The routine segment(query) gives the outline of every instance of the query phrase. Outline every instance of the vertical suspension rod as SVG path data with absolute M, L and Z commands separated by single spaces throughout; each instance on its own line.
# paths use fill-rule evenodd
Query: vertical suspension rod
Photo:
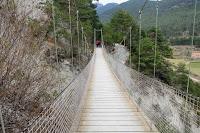
M 80 39 L 79 26 L 79 11 L 77 9 L 77 29 L 78 43 L 78 63 L 80 67 Z
M 192 48 L 190 57 L 189 66 L 188 80 L 187 83 L 187 91 L 186 104 L 188 100 L 189 87 L 190 85 L 190 79 L 191 71 L 191 67 L 192 53 L 194 49 L 194 43 L 195 29 L 196 23 L 197 9 L 197 0 L 195 0 L 194 14 L 193 21 L 193 26 L 192 37 L 191 46 Z
M 138 72 L 140 72 L 141 56 L 141 36 L 142 22 L 142 12 L 140 9 L 139 14 L 139 39 L 138 52 Z
M 95 47 L 96 43 L 96 29 L 94 29 L 94 51 L 95 49 L 96 45 Z
M 103 33 L 103 29 L 101 29 L 101 42 L 103 48 L 104 46 L 104 40 Z
M 142 13 L 145 7 L 148 2 L 148 0 L 145 0 L 145 1 L 142 7 L 139 11 L 139 40 L 138 53 L 138 72 L 140 72 L 141 58 L 141 36 L 142 22 Z
M 132 49 L 132 27 L 130 27 L 130 60 L 129 58 L 130 62 L 130 68 L 132 65 L 132 53 L 131 55 Z
M 73 53 L 74 55 L 73 50 L 73 42 L 72 29 L 72 23 L 71 10 L 71 0 L 68 0 L 69 8 L 68 6 L 69 10 L 68 13 L 69 11 L 69 16 L 70 30 L 70 38 L 71 52 L 71 57 L 72 59 L 71 58 L 72 62 L 72 68 L 74 64 L 74 58 Z
M 57 66 L 59 64 L 58 57 L 58 53 L 57 42 L 57 38 L 56 27 L 55 14 L 54 0 L 52 0 L 52 13 L 53 21 L 53 25 L 54 39 L 54 44 L 56 52 L 56 60 Z
M 156 69 L 157 55 L 157 50 L 158 36 L 158 20 L 159 6 L 159 1 L 157 0 L 156 7 L 156 23 L 155 36 L 155 42 L 154 55 L 154 78 L 156 78 Z
M 83 49 L 82 50 L 83 52 L 87 51 L 85 50 L 86 46 L 85 48 L 84 37 L 84 29 L 85 28 L 81 27 L 81 41 Z
M 56 62 L 58 69 L 59 67 L 59 62 L 58 53 L 57 38 L 56 23 L 56 22 L 55 18 L 56 20 L 55 15 L 55 11 L 54 0 L 52 0 L 52 11 L 53 21 L 53 25 L 54 39 L 54 43 L 56 54 Z M 60 74 L 58 73 L 59 80 L 58 87 L 59 89 L 61 87 L 61 83 Z

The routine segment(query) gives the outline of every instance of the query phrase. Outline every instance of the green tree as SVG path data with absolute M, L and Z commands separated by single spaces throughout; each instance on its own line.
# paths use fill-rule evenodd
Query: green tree
M 154 47 L 155 45 L 151 38 L 145 37 L 147 38 L 142 39 L 141 44 L 141 62 L 140 67 L 141 72 L 145 74 L 146 75 L 153 77 L 154 69 Z M 160 51 L 158 51 L 156 57 L 157 57 L 156 68 L 156 74 L 157 78 L 158 78 L 166 82 L 170 83 L 170 78 L 169 76 L 172 71 L 171 67 L 170 69 L 170 64 L 164 59 Z M 134 52 L 133 55 L 133 61 L 135 65 L 135 68 L 136 70 L 138 66 L 138 62 L 139 50 L 137 46 L 135 54 Z
M 186 70 L 186 65 L 182 63 L 179 63 L 176 68 L 176 72 L 178 73 L 185 74 L 189 73 L 188 72 L 187 68 Z
M 103 28 L 104 30 L 104 38 L 105 42 L 104 40 L 105 44 L 105 45 L 109 45 L 107 44 L 112 45 L 115 41 L 113 37 L 113 31 L 111 26 L 109 22 L 108 24 L 105 24 Z
M 87 41 L 91 44 L 89 47 L 91 48 L 93 47 L 93 30 L 95 28 L 97 29 L 103 26 L 101 24 L 100 22 L 95 9 L 95 5 L 92 4 L 92 0 L 72 0 L 70 6 L 71 4 L 71 13 L 72 27 L 72 31 L 71 35 L 73 36 L 73 50 L 74 58 L 76 58 L 78 54 L 78 34 L 76 24 L 77 26 L 77 11 L 79 11 L 79 31 L 81 34 L 81 27 L 85 28 L 84 29 L 84 32 L 87 37 Z M 69 2 L 65 0 L 54 0 L 54 13 L 56 30 L 57 44 L 57 45 L 61 46 L 61 42 L 63 46 L 58 48 L 58 53 L 59 61 L 63 59 L 71 57 L 71 49 L 69 49 L 70 45 L 68 42 L 70 42 L 70 34 L 69 30 L 70 28 L 69 21 L 70 23 L 69 8 Z M 54 43 L 54 39 L 53 30 L 54 30 L 52 8 L 52 1 L 48 0 L 47 0 L 45 8 L 45 12 L 50 16 L 51 20 L 50 25 L 49 23 L 49 28 L 47 36 L 48 40 L 51 40 L 53 44 Z M 55 56 L 56 55 L 55 50 L 52 50 L 54 55 Z M 80 38 L 81 40 L 81 35 Z M 68 47 L 67 49 L 65 48 Z
M 172 54 L 172 50 L 169 46 L 171 45 L 169 43 L 165 38 L 161 31 L 158 29 L 157 36 L 157 49 L 161 54 L 163 56 L 167 58 L 168 58 L 172 57 L 173 53 Z M 156 30 L 157 29 L 153 27 L 152 29 L 151 27 L 151 29 L 147 31 L 147 36 L 151 38 L 153 42 L 154 41 L 155 43 Z
M 93 33 L 93 28 L 98 29 L 102 28 L 102 25 L 100 21 L 95 8 L 97 7 L 92 3 L 92 0 L 77 0 L 77 3 L 79 12 L 80 20 L 82 24 L 85 29 L 86 33 L 91 37 L 91 41 L 93 41 L 93 35 L 92 37 Z
M 159 28 L 158 32 L 157 41 L 156 65 L 156 78 L 157 78 L 165 83 L 166 83 L 179 89 L 185 91 L 187 90 L 188 76 L 188 72 L 184 64 L 180 64 L 174 69 L 173 65 L 169 63 L 166 59 L 167 58 L 171 58 L 172 56 L 172 50 L 170 47 L 170 43 L 165 37 Z M 130 45 L 129 39 L 130 41 L 129 32 L 131 26 L 132 28 L 132 34 L 131 38 L 132 44 L 131 53 L 133 65 L 132 67 L 137 70 L 138 66 L 139 48 L 138 43 L 139 45 L 139 30 L 138 26 L 133 17 L 130 16 L 126 11 L 120 10 L 115 14 L 111 20 L 111 22 L 105 25 L 104 26 L 104 30 L 105 40 L 107 44 L 119 43 L 123 38 L 125 35 L 127 40 L 126 41 L 127 47 L 130 51 L 129 43 Z M 141 72 L 148 76 L 153 77 L 154 71 L 155 46 L 155 42 L 156 30 L 153 26 L 153 28 L 151 28 L 147 31 L 142 30 L 141 41 L 141 47 L 140 51 L 141 57 L 140 72 Z M 194 95 L 199 96 L 200 96 L 200 91 L 198 90 L 200 87 L 199 83 L 194 83 L 191 79 L 190 81 L 189 92 Z
M 153 52 L 154 54 L 153 47 L 154 49 L 154 44 L 150 38 L 145 38 L 143 39 L 142 39 L 141 43 L 142 45 L 140 50 L 141 52 L 140 51 L 141 60 L 140 69 L 144 74 L 148 75 L 152 75 L 153 73 L 153 68 L 152 70 L 153 66 L 154 56 Z M 136 66 L 135 67 L 136 70 L 138 67 L 138 61 L 139 53 L 139 49 L 137 46 L 136 51 L 137 52 L 133 53 L 133 61 Z M 157 54 L 159 54 L 158 52 Z M 148 70 L 147 68 L 148 66 Z
M 127 34 L 129 31 L 130 27 L 132 27 L 132 30 L 136 33 L 135 31 L 137 31 L 138 27 L 135 20 L 134 19 L 129 13 L 123 10 L 121 10 L 119 11 L 115 14 L 111 20 L 110 25 L 112 29 L 113 34 L 113 38 L 115 41 L 116 42 L 120 42 L 123 38 L 124 36 L 128 36 L 128 34 Z
M 173 83 L 172 85 L 176 87 L 176 88 L 186 92 L 187 91 L 188 77 L 188 72 L 190 72 L 186 69 L 186 65 L 181 63 L 176 67 L 176 72 L 175 70 L 174 75 L 175 73 Z M 199 90 L 200 86 L 199 83 L 196 83 L 190 79 L 189 89 L 189 93 L 192 94 L 196 96 L 200 96 L 200 92 Z

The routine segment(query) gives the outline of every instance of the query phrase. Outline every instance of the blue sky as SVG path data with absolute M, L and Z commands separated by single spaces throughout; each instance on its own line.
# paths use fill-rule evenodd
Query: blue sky
M 129 0 L 99 0 L 99 2 L 105 5 L 105 4 L 110 3 L 120 3 L 118 4 L 125 2 Z

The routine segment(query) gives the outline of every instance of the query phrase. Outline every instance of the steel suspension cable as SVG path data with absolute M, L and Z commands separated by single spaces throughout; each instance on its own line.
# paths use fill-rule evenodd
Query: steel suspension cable
M 76 0 L 74 0 L 74 4 L 76 12 L 76 18 L 77 32 L 77 45 L 78 49 L 77 47 L 78 57 L 78 65 L 80 68 L 80 33 L 79 24 L 81 24 L 79 18 L 79 9 L 78 9 L 76 4 Z M 82 28 L 82 25 L 81 26 Z
M 132 67 L 132 53 L 131 55 L 132 51 L 132 27 L 130 27 L 130 56 L 129 54 L 130 58 L 129 61 L 130 59 L 130 67 Z
M 55 13 L 54 0 L 52 0 L 52 12 L 53 22 L 53 26 L 54 40 L 54 44 L 56 52 L 56 59 L 57 65 L 59 65 L 58 56 L 58 52 L 57 43 L 57 39 L 56 26 Z
M 53 22 L 53 26 L 54 38 L 54 42 L 56 53 L 56 64 L 59 69 L 59 63 L 58 52 L 57 39 L 56 24 L 55 15 L 56 15 L 55 11 L 54 0 L 52 0 L 52 10 Z M 61 89 L 61 83 L 62 83 L 60 74 L 58 72 L 59 83 L 58 84 L 58 88 Z
M 82 44 L 85 54 L 87 55 L 87 45 L 88 41 L 87 43 L 87 37 L 85 36 L 87 36 L 85 32 L 84 33 L 84 28 L 80 20 L 79 19 L 81 28 L 82 36 L 83 37 L 81 37 L 83 42 L 83 46 Z
M 83 35 L 85 38 L 87 38 L 85 32 L 84 32 L 84 27 L 80 19 L 80 16 L 78 16 L 77 20 L 78 20 L 78 24 L 80 25 L 81 28 L 81 31 L 82 31 L 82 27 L 83 27 Z M 77 11 L 78 9 L 76 2 L 74 2 L 74 5 Z M 79 45 L 80 45 L 80 38 L 79 38 Z M 87 39 L 84 40 L 87 41 Z M 85 48 L 87 48 L 87 46 Z M 75 0 L 74 0 L 75 1 Z M 79 32 L 80 33 L 80 32 Z M 80 37 L 80 36 L 79 37 Z
M 142 13 L 148 2 L 148 0 L 146 0 L 143 5 L 139 11 L 139 38 L 138 51 L 138 72 L 140 72 L 141 58 L 141 41 L 142 37 L 141 39 L 142 25 Z
M 85 53 L 86 56 L 87 54 L 87 39 L 86 34 L 85 34 L 83 25 L 82 25 L 80 21 L 81 29 L 81 34 L 82 42 L 83 50 Z
M 142 12 L 140 9 L 139 14 L 140 14 L 139 17 L 139 38 L 138 51 L 138 72 L 140 72 L 141 56 L 141 38 L 142 24 Z
M 78 65 L 80 68 L 80 39 L 79 26 L 79 10 L 77 10 L 77 34 L 78 40 L 77 38 L 78 44 Z
M 71 57 L 72 59 L 71 58 L 72 64 L 72 68 L 74 64 L 74 58 L 73 53 L 74 55 L 73 50 L 73 42 L 72 29 L 72 23 L 71 10 L 71 0 L 68 0 L 68 5 L 69 3 L 68 10 L 69 8 L 68 12 L 69 14 L 69 18 L 70 32 L 70 39 L 71 53 Z
M 140 10 L 142 12 L 143 11 L 145 7 L 148 2 L 148 0 L 146 0 L 142 6 Z M 137 19 L 140 15 L 140 13 L 139 13 Z
M 86 50 L 85 51 L 86 46 L 85 48 L 84 37 L 84 29 L 85 28 L 81 27 L 81 43 L 83 47 L 83 50 L 81 50 L 85 52 Z
M 192 35 L 191 46 L 192 47 L 191 52 L 189 63 L 189 70 L 188 75 L 187 88 L 187 92 L 186 103 L 187 105 L 189 91 L 190 83 L 191 68 L 192 53 L 194 49 L 194 43 L 195 29 L 196 23 L 197 9 L 197 0 L 195 0 L 194 10 L 193 23 Z
M 130 37 L 130 27 L 129 29 L 126 33 L 126 35 L 124 35 L 124 36 L 120 43 L 118 43 L 122 45 L 123 42 L 126 43 L 127 38 Z M 125 44 L 124 45 L 125 47 Z
M 154 78 L 156 78 L 156 70 L 157 56 L 157 50 L 158 36 L 158 20 L 159 6 L 159 1 L 157 0 L 156 5 L 156 24 L 155 31 L 156 29 L 155 34 L 155 45 L 154 52 L 155 52 L 154 55 L 155 53 L 154 58 Z
M 86 36 L 84 36 L 85 44 L 85 51 L 86 49 L 85 53 L 86 51 L 86 55 L 87 57 L 89 52 L 87 51 L 89 51 L 88 47 L 89 49 L 89 44 L 88 44 Z
M 95 51 L 96 39 L 96 29 L 94 29 L 94 49 Z
M 103 29 L 101 29 L 101 41 L 103 47 L 104 45 L 104 40 L 103 33 Z
M 83 29 L 83 37 L 84 49 L 85 54 L 87 57 L 87 42 L 88 44 L 87 39 L 84 31 L 84 27 Z
M 77 15 L 78 16 L 77 19 L 77 30 L 79 35 L 78 36 L 78 43 L 79 47 L 78 45 L 79 49 L 78 47 L 79 50 L 77 51 L 80 51 L 80 31 L 78 31 L 79 27 L 80 24 L 82 34 L 82 38 L 84 38 L 84 42 L 83 40 L 84 44 L 83 48 L 84 47 L 85 48 L 85 52 L 86 56 L 88 56 L 89 46 L 87 41 L 87 37 L 86 36 L 88 35 L 85 34 L 83 26 L 81 20 L 80 22 L 80 17 L 81 16 Z M 78 8 L 76 3 L 75 0 L 74 1 L 74 5 L 76 10 L 78 11 Z M 81 54 L 80 56 L 80 52 L 78 56 L 79 56 L 80 59 Z

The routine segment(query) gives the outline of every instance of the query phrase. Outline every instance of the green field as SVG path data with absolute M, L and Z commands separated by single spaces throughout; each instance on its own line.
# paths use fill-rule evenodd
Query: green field
M 191 72 L 195 75 L 196 75 L 200 76 L 200 61 L 195 62 L 195 61 L 191 63 Z M 176 66 L 180 63 L 182 63 L 186 64 L 187 68 L 189 68 L 189 62 L 183 59 L 167 59 L 167 60 Z
M 200 76 L 200 62 L 192 62 L 191 65 L 191 70 L 193 74 Z

